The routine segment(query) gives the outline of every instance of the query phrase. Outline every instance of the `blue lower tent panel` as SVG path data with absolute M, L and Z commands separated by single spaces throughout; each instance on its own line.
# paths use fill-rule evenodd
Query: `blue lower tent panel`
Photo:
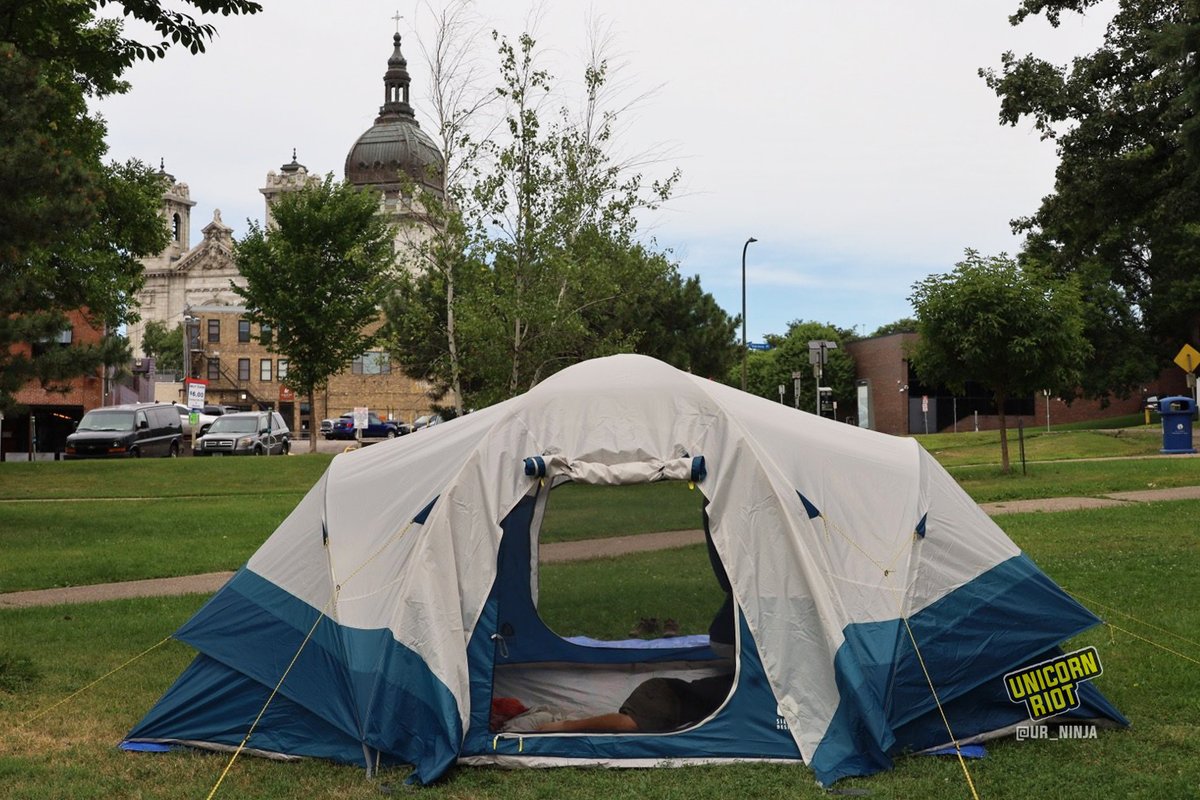
M 362 630 L 339 625 L 308 604 L 244 568 L 175 634 L 202 654 L 127 738 L 132 739 L 170 739 L 238 745 L 296 654 L 300 653 L 247 746 L 256 749 L 299 755 L 315 755 L 362 765 L 365 745 L 384 761 L 414 764 L 416 781 L 429 782 L 440 776 L 457 757 L 462 728 L 455 699 L 447 687 L 435 677 L 419 655 L 397 642 L 388 630 Z
M 130 741 L 182 740 L 233 746 L 240 744 L 270 695 L 271 689 L 204 655 L 198 655 L 161 699 L 127 736 Z M 285 696 L 277 695 L 263 716 L 246 746 L 258 750 L 291 755 L 326 758 L 340 762 L 363 763 L 362 743 Z
M 901 620 L 849 625 L 834 662 L 840 703 L 810 765 L 824 786 L 842 777 L 867 774 L 889 768 L 893 756 L 942 744 L 951 739 L 928 684 L 932 681 L 956 739 L 965 739 L 1030 719 L 1023 704 L 1009 702 L 1002 680 L 1005 673 L 1054 655 L 1059 643 L 1099 623 L 1099 619 L 1065 593 L 1023 554 L 1007 560 L 908 618 L 908 629 Z M 1128 722 L 1087 682 L 1080 693 L 1085 703 L 1070 716 L 1078 719 L 1110 719 L 1122 725 Z M 918 643 L 921 659 L 914 653 L 912 638 Z

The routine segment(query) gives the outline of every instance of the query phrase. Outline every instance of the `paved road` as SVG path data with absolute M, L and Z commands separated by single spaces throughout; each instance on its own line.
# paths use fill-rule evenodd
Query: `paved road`
M 198 575 L 0 594 L 0 608 L 11 608 L 94 602 L 119 599 L 190 594 L 208 594 L 216 591 L 233 575 L 232 571 Z M 548 563 L 563 562 L 681 547 L 703 542 L 703 532 L 698 529 L 568 542 L 543 544 L 540 549 L 541 561 Z M 1120 506 L 1132 503 L 1171 500 L 1200 500 L 1200 486 L 1111 493 L 1102 497 L 1067 497 L 980 504 L 992 516 L 1012 513 L 1047 512 Z

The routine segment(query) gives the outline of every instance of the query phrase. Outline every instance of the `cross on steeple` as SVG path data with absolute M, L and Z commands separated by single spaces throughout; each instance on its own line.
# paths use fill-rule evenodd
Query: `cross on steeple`
M 399 34 L 400 21 L 403 17 L 397 9 L 396 13 L 391 19 L 395 20 L 396 26 L 396 33 Z

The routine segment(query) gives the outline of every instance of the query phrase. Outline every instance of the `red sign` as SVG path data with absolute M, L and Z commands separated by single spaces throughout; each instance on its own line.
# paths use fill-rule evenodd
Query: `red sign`
M 279 391 L 279 402 L 292 402 L 295 398 L 294 390 L 286 385 L 281 385 Z

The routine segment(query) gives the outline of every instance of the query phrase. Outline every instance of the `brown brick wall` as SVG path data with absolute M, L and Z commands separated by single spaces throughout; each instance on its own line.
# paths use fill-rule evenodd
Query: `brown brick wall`
M 918 340 L 918 334 L 895 334 L 852 342 L 846 346 L 848 351 L 855 359 L 857 379 L 870 381 L 873 417 L 871 426 L 874 430 L 897 435 L 920 432 L 909 430 L 908 420 L 909 392 L 900 390 L 908 383 L 908 365 L 905 349 L 906 344 Z M 1057 424 L 1096 420 L 1138 413 L 1142 410 L 1143 402 L 1141 393 L 1126 399 L 1112 398 L 1106 405 L 1100 401 L 1077 399 L 1069 403 L 1053 396 L 1049 398 L 1050 424 Z M 1143 387 L 1145 395 L 1189 395 L 1182 370 L 1172 367 L 1163 370 L 1157 379 Z M 1015 428 L 1020 420 L 1028 427 L 1046 424 L 1047 399 L 1039 393 L 1035 398 L 1035 414 L 1019 416 L 1011 415 L 1006 419 L 1009 426 Z M 999 427 L 998 417 L 979 415 L 979 430 L 992 430 Z M 974 418 L 965 418 L 959 422 L 959 430 L 974 429 Z
M 871 429 L 894 434 L 907 434 L 908 366 L 904 349 L 906 343 L 913 342 L 918 338 L 916 334 L 894 334 L 894 335 L 861 340 L 847 344 L 847 350 L 856 361 L 856 379 L 869 381 L 871 401 Z M 856 413 L 861 416 L 861 409 Z
M 286 382 L 278 378 L 279 356 L 259 343 L 260 327 L 251 323 L 251 342 L 238 342 L 238 321 L 243 318 L 240 312 L 200 310 L 195 313 L 201 319 L 200 340 L 206 356 L 197 356 L 198 376 L 208 379 L 207 355 L 215 351 L 220 359 L 221 373 L 219 380 L 209 382 L 206 392 L 207 402 L 239 406 L 269 406 L 281 408 L 293 430 L 302 430 L 301 406 L 308 398 L 288 398 L 280 393 Z M 390 373 L 369 375 L 354 374 L 348 364 L 347 368 L 331 377 L 327 386 L 314 396 L 314 428 L 325 418 L 338 416 L 360 406 L 366 406 L 383 418 L 412 422 L 415 417 L 431 413 L 431 402 L 426 384 L 408 378 L 395 366 Z M 208 343 L 208 322 L 209 318 L 221 321 L 219 343 Z M 241 357 L 250 359 L 250 380 L 239 380 L 238 361 Z M 262 359 L 271 360 L 271 381 L 260 380 L 260 368 Z
M 79 377 L 69 382 L 69 389 L 66 393 L 44 390 L 37 381 L 29 383 L 15 393 L 15 399 L 20 403 L 31 406 L 80 406 L 86 411 L 104 404 L 103 393 L 104 389 L 103 370 L 98 370 L 95 374 Z M 99 343 L 103 337 L 103 328 L 93 326 L 81 311 L 69 312 L 68 317 L 72 325 L 73 346 Z M 12 352 L 29 352 L 29 345 L 18 345 L 12 348 Z

